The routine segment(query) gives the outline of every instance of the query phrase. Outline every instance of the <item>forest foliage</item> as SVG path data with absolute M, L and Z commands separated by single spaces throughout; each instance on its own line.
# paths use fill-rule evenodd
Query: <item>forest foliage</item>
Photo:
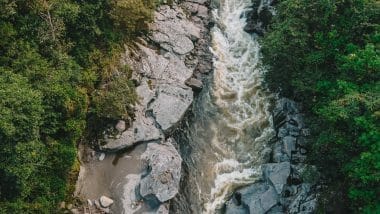
M 269 65 L 266 75 L 266 82 L 271 90 L 301 102 L 307 111 L 310 125 L 312 129 L 314 137 L 309 161 L 317 166 L 324 175 L 324 180 L 328 186 L 322 199 L 320 208 L 324 213 L 337 204 L 348 212 L 363 213 L 380 213 L 380 58 L 379 54 L 380 40 L 380 2 L 375 0 L 282 0 L 276 5 L 277 13 L 262 42 L 263 59 L 265 64 Z
M 133 107 L 136 97 L 129 69 L 119 66 L 120 54 L 125 43 L 131 42 L 134 38 L 147 30 L 147 23 L 151 21 L 155 4 L 153 0 L 91 0 L 87 1 L 77 0 L 0 0 L 0 163 L 0 213 L 56 213 L 58 203 L 70 196 L 68 176 L 75 170 L 76 156 L 76 144 L 82 137 L 86 127 L 91 126 L 88 121 L 114 120 L 120 118 L 128 119 L 133 116 Z

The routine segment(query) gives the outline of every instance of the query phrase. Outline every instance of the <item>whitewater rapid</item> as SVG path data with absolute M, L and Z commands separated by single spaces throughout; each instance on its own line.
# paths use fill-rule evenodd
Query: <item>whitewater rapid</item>
M 194 117 L 191 124 L 186 133 L 189 146 L 185 159 L 189 168 L 188 185 L 190 186 L 188 196 L 194 213 L 216 214 L 221 210 L 224 203 L 236 188 L 255 182 L 261 176 L 262 152 L 274 134 L 271 122 L 271 115 L 269 109 L 271 100 L 273 96 L 267 92 L 262 85 L 264 69 L 260 65 L 260 46 L 255 36 L 247 33 L 243 29 L 246 23 L 246 15 L 252 4 L 251 0 L 221 0 L 218 8 L 212 11 L 216 24 L 211 31 L 212 39 L 211 51 L 214 55 L 213 64 L 214 68 L 213 75 L 209 81 L 209 85 L 194 104 Z

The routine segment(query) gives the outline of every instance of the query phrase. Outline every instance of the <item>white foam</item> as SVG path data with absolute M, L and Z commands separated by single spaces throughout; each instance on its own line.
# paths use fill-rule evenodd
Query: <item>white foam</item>
M 212 46 L 211 50 L 213 54 L 214 74 L 212 93 L 216 105 L 222 113 L 218 121 L 214 122 L 210 128 L 215 132 L 211 142 L 217 157 L 224 157 L 214 165 L 213 171 L 215 179 L 207 197 L 207 201 L 204 205 L 204 213 L 214 213 L 237 187 L 254 182 L 261 176 L 260 161 L 258 155 L 259 151 L 252 151 L 256 149 L 262 149 L 273 134 L 270 122 L 270 112 L 268 111 L 271 95 L 261 88 L 262 78 L 264 70 L 259 67 L 260 59 L 260 45 L 254 37 L 243 30 L 247 19 L 241 15 L 247 12 L 252 4 L 251 0 L 222 0 L 220 8 L 212 11 L 217 24 L 212 30 Z M 251 129 L 259 133 L 251 138 Z M 243 156 L 244 162 L 238 159 Z M 223 134 L 229 130 L 229 134 Z

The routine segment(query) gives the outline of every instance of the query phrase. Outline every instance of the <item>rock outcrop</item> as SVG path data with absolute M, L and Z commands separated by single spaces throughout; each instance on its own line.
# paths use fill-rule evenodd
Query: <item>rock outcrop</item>
M 142 179 L 140 183 L 140 192 L 141 196 L 147 200 L 153 200 L 153 202 L 159 201 L 159 203 L 165 202 L 174 197 L 178 192 L 179 185 L 181 174 L 181 166 L 182 160 L 180 156 L 172 144 L 173 139 L 169 139 L 164 143 L 150 143 L 142 157 L 146 163 L 148 172 Z
M 121 120 L 105 133 L 103 138 L 98 141 L 97 148 L 104 153 L 110 153 L 134 147 L 139 144 L 147 145 L 144 153 L 139 157 L 140 163 L 145 170 L 139 174 L 128 174 L 122 183 L 117 183 L 117 191 L 112 192 L 113 204 L 108 199 L 100 200 L 100 205 L 116 213 L 135 213 L 147 209 L 146 213 L 169 213 L 169 201 L 178 193 L 181 174 L 182 159 L 174 147 L 175 143 L 171 136 L 190 108 L 194 98 L 194 94 L 203 87 L 201 74 L 208 73 L 212 68 L 212 56 L 208 48 L 209 40 L 209 12 L 207 0 L 191 0 L 175 3 L 171 6 L 165 5 L 159 7 L 154 15 L 154 22 L 150 24 L 150 35 L 141 39 L 132 47 L 126 47 L 126 53 L 122 60 L 126 64 L 133 70 L 133 79 L 137 85 L 136 90 L 139 100 L 135 107 L 134 120 L 127 123 Z
M 277 134 L 272 147 L 271 157 L 267 159 L 270 162 L 262 165 L 263 176 L 261 181 L 236 191 L 232 197 L 226 204 L 226 214 L 240 213 L 244 214 L 255 213 L 259 214 L 268 213 L 312 213 L 316 210 L 317 200 L 317 187 L 318 173 L 315 167 L 304 163 L 307 151 L 305 146 L 308 143 L 307 138 L 310 132 L 304 123 L 303 116 L 298 105 L 294 102 L 285 98 L 279 99 L 273 113 L 273 123 Z M 268 154 L 268 151 L 263 152 Z
M 148 107 L 148 110 L 156 121 L 159 126 L 164 133 L 168 133 L 181 120 L 190 106 L 193 100 L 193 92 L 191 88 L 185 87 L 186 88 L 171 85 L 167 84 L 162 84 L 157 89 L 155 98 L 151 102 Z
M 176 127 L 176 126 L 183 118 L 193 101 L 193 90 L 198 91 L 202 86 L 202 82 L 199 78 L 199 73 L 208 73 L 211 69 L 211 55 L 205 44 L 208 44 L 209 36 L 207 27 L 209 16 L 205 1 L 198 2 L 196 1 L 184 1 L 181 6 L 187 9 L 190 4 L 197 8 L 191 9 L 193 16 L 189 17 L 179 5 L 173 5 L 172 7 L 165 5 L 160 7 L 155 14 L 154 22 L 150 24 L 151 34 L 143 44 L 137 43 L 138 50 L 127 50 L 124 60 L 126 64 L 130 65 L 134 71 L 134 77 L 138 85 L 137 90 L 137 94 L 140 98 L 139 103 L 135 108 L 135 119 L 129 128 L 122 130 L 122 126 L 119 121 L 115 128 L 120 134 L 107 135 L 99 141 L 99 146 L 100 150 L 109 151 L 115 151 L 133 146 L 137 143 L 144 142 L 160 141 L 170 134 Z

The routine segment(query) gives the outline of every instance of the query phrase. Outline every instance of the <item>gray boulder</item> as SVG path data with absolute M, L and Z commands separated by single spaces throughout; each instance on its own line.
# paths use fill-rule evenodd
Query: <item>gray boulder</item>
M 140 192 L 141 196 L 147 200 L 157 200 L 161 203 L 167 201 L 175 196 L 178 192 L 179 185 L 181 174 L 181 166 L 182 160 L 180 156 L 172 144 L 173 139 L 168 139 L 167 142 L 161 144 L 157 143 L 152 143 L 148 144 L 146 151 L 143 153 L 142 158 L 147 164 L 148 174 L 144 177 L 142 179 L 140 183 Z
M 226 209 L 225 214 L 249 214 L 249 207 L 247 205 L 243 204 L 238 205 L 235 203 L 231 201 L 228 201 L 226 204 Z
M 276 141 L 276 142 L 273 147 L 273 161 L 277 163 L 283 162 L 290 161 L 290 157 L 286 154 L 283 153 L 283 143 L 282 145 L 281 141 Z
M 150 104 L 148 108 L 151 112 L 156 121 L 162 130 L 166 133 L 171 131 L 174 125 L 176 125 L 183 117 L 190 106 L 193 100 L 193 92 L 190 88 L 186 87 L 179 87 L 167 84 L 163 84 L 158 87 L 156 96 Z
M 277 204 L 278 198 L 276 191 L 273 187 L 265 183 L 256 183 L 249 186 L 239 190 L 237 192 L 238 200 L 235 198 L 231 199 L 226 205 L 227 213 L 232 214 L 254 213 L 261 214 L 265 213 Z
M 186 67 L 184 61 L 174 54 L 168 53 L 164 55 L 160 55 L 155 51 L 151 49 L 141 45 L 139 45 L 141 52 L 142 57 L 139 71 L 143 76 L 156 81 L 160 83 L 169 83 L 184 84 L 186 80 L 190 78 L 193 74 L 192 70 Z
M 277 194 L 281 194 L 284 187 L 287 183 L 287 180 L 290 174 L 290 163 L 288 162 L 283 162 L 281 163 L 275 163 L 263 164 L 262 169 L 263 167 L 263 174 L 265 179 L 273 185 L 277 193 Z
M 182 55 L 186 54 L 190 52 L 194 49 L 194 45 L 192 40 L 196 40 L 200 38 L 200 29 L 191 22 L 184 17 L 186 17 L 184 13 L 181 9 L 177 7 L 173 8 L 166 6 L 161 6 L 155 14 L 155 22 L 151 26 L 152 34 L 151 39 L 169 52 L 173 52 L 177 54 Z
M 308 198 L 309 196 L 310 188 L 311 190 L 310 184 L 302 184 L 300 187 L 299 192 L 295 198 L 289 206 L 288 211 L 288 213 L 294 214 L 309 210 L 310 212 L 303 212 L 306 213 L 311 213 L 313 212 L 316 205 L 316 202 L 315 204 L 311 203 L 308 204 L 307 202 L 310 201 L 316 198 Z M 304 204 L 303 209 L 305 210 L 301 210 L 301 205 Z

